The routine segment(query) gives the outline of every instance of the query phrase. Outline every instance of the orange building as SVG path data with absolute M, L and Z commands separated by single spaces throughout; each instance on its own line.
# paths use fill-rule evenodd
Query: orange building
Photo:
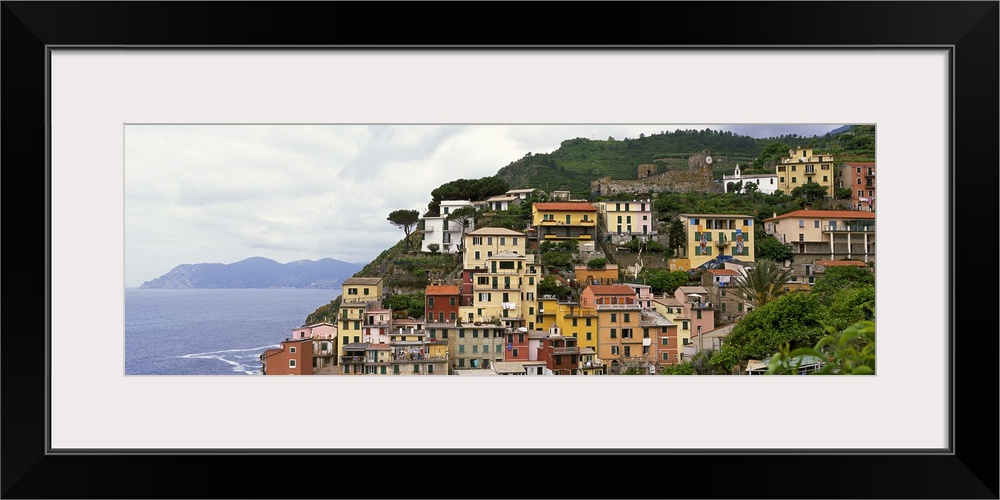
M 260 356 L 263 364 L 262 371 L 264 375 L 311 375 L 313 371 L 312 361 L 313 353 L 313 341 L 309 338 L 302 338 L 298 339 L 287 339 L 281 343 L 281 349 L 268 349 Z

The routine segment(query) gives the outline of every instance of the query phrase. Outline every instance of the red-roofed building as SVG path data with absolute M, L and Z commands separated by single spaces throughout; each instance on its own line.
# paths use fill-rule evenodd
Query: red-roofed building
M 425 290 L 425 314 L 427 323 L 442 324 L 447 323 L 454 324 L 458 317 L 461 292 L 459 287 L 455 285 L 428 285 Z
M 536 230 L 536 237 L 541 240 L 560 240 L 573 239 L 590 241 L 594 239 L 596 233 L 597 215 L 597 209 L 593 204 L 586 202 L 551 202 L 547 203 L 533 203 L 532 208 L 532 223 Z
M 859 210 L 875 212 L 875 207 L 876 186 L 875 179 L 876 167 L 874 162 L 847 162 L 840 165 L 838 187 L 851 189 L 852 206 Z
M 765 232 L 782 242 L 792 245 L 793 258 L 785 263 L 793 269 L 793 279 L 799 283 L 814 283 L 816 276 L 815 267 L 818 260 L 834 261 L 846 259 L 857 260 L 867 263 L 875 261 L 875 213 L 866 211 L 838 210 L 814 210 L 806 209 L 791 212 L 765 220 Z

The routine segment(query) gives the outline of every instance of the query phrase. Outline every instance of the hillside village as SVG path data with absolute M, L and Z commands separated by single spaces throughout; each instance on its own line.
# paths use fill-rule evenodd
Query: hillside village
M 711 371 L 706 360 L 717 353 L 724 358 L 726 344 L 742 322 L 760 321 L 751 312 L 782 295 L 801 302 L 795 308 L 810 311 L 814 304 L 848 308 L 852 319 L 872 320 L 874 315 L 875 213 L 875 162 L 840 162 L 830 154 L 814 154 L 812 147 L 793 147 L 765 174 L 743 174 L 738 164 L 720 180 L 712 177 L 713 154 L 708 149 L 691 153 L 687 169 L 658 172 L 655 164 L 638 165 L 635 179 L 595 178 L 589 197 L 525 187 L 460 199 L 439 199 L 446 186 L 436 191 L 426 214 L 400 222 L 406 238 L 342 285 L 341 296 L 315 313 L 276 348 L 261 354 L 262 373 L 269 375 L 581 375 L 725 373 L 747 375 L 767 373 L 770 354 L 737 359 Z M 830 274 L 829 283 L 871 278 L 871 296 L 855 291 L 832 298 L 823 279 Z M 668 197 L 717 197 L 727 209 L 698 211 L 697 205 Z M 795 361 L 793 374 L 822 369 L 826 360 L 804 357 Z M 766 270 L 770 275 L 763 299 L 753 281 Z M 798 344 L 811 346 L 821 328 L 809 319 L 810 338 Z M 730 212 L 734 199 L 751 208 Z M 777 207 L 768 215 L 758 208 Z

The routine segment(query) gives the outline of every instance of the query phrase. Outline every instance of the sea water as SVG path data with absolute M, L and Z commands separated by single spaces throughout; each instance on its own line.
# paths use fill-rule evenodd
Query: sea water
M 291 336 L 292 330 L 303 325 L 307 316 L 339 295 L 340 289 L 147 289 L 127 288 L 125 292 L 124 345 L 126 375 L 259 375 L 261 365 L 259 357 L 265 349 L 277 347 L 282 340 Z

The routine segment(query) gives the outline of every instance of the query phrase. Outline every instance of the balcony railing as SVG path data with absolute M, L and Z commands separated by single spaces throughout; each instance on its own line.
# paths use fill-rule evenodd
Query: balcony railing
M 638 304 L 596 304 L 597 311 L 598 310 L 638 310 L 642 307 Z
M 343 364 L 362 364 L 366 362 L 364 356 L 341 356 L 339 361 Z
M 875 225 L 846 225 L 848 226 L 840 225 L 835 226 L 829 225 L 825 227 L 825 232 L 875 232 Z
M 557 355 L 572 354 L 579 354 L 579 349 L 578 345 L 573 347 L 556 347 L 552 348 L 552 353 Z
M 687 302 L 693 310 L 705 310 L 712 309 L 712 304 L 709 302 Z
M 598 368 L 603 366 L 602 360 L 597 359 L 596 360 L 584 361 L 580 364 L 581 368 Z

